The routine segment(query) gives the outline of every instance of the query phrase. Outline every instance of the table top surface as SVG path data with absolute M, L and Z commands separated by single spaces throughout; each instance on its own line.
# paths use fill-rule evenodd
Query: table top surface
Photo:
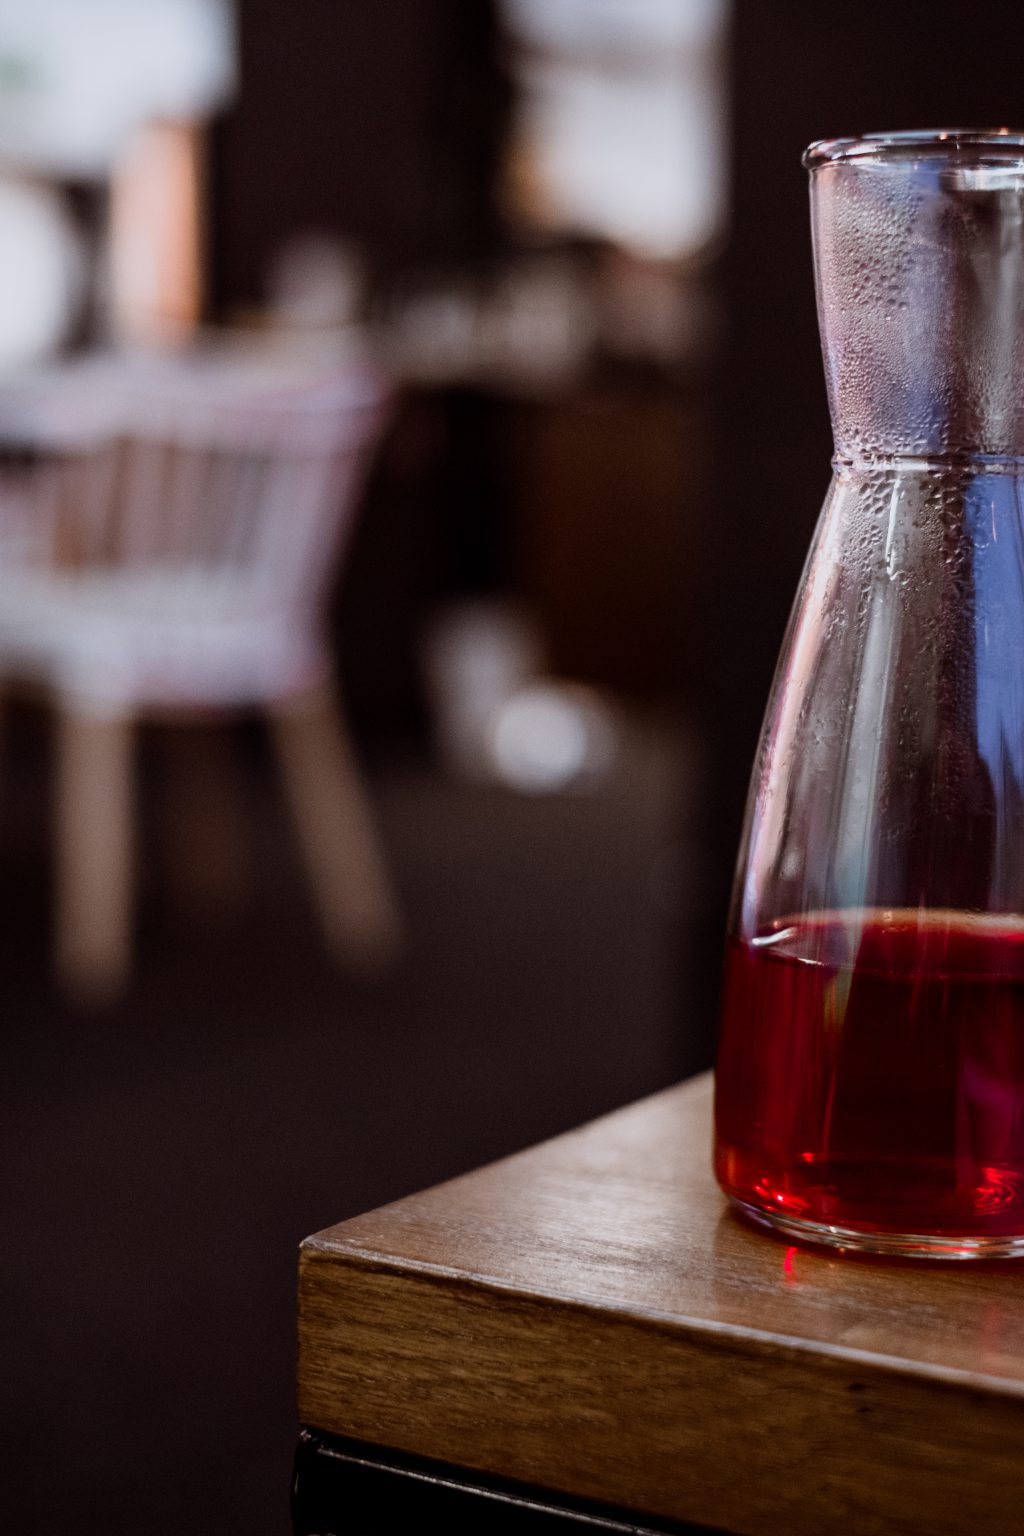
M 558 1139 L 318 1234 L 303 1245 L 300 1275 L 299 1405 L 303 1422 L 332 1433 L 641 1512 L 756 1536 L 816 1536 L 845 1522 L 860 1535 L 1018 1531 L 1024 1498 L 1024 1273 L 1019 1262 L 950 1264 L 864 1259 L 796 1248 L 743 1224 L 729 1209 L 710 1172 L 712 1084 L 707 1075 L 633 1105 Z
M 306 1252 L 395 1263 L 405 1268 L 456 1276 L 577 1304 L 591 1303 L 679 1327 L 755 1333 L 834 1353 L 853 1351 L 925 1372 L 985 1380 L 993 1389 L 1024 1394 L 1024 1261 L 983 1264 L 860 1259 L 790 1246 L 734 1218 L 712 1177 L 710 1164 L 712 1085 L 710 1073 L 640 1102 L 562 1137 L 309 1238 Z

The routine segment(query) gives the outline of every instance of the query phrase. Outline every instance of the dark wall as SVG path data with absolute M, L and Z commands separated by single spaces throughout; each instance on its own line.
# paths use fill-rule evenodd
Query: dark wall
M 806 177 L 799 155 L 813 139 L 865 132 L 954 125 L 1024 125 L 1024 8 L 1011 0 L 987 0 L 982 6 L 936 0 L 863 0 L 851 7 L 821 5 L 817 0 L 736 0 L 730 48 L 733 125 L 731 237 L 722 272 L 728 335 L 721 359 L 716 470 L 704 549 L 696 688 L 710 737 L 709 840 L 705 897 L 706 933 L 701 949 L 708 1017 L 712 1015 L 726 897 L 759 726 L 782 633 L 828 479 L 831 442 L 814 307 Z
M 378 279 L 411 268 L 474 259 L 489 252 L 501 236 L 492 192 L 494 163 L 502 139 L 508 96 L 494 7 L 486 0 L 467 5 L 446 0 L 242 0 L 239 7 L 240 91 L 236 104 L 214 129 L 210 173 L 212 299 L 216 311 L 261 300 L 268 261 L 283 241 L 295 233 L 323 230 L 358 242 Z

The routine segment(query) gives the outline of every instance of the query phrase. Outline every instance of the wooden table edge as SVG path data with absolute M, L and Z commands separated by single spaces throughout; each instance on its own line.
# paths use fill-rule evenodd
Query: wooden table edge
M 606 1318 L 658 1330 L 673 1338 L 763 1346 L 859 1367 L 914 1381 L 928 1381 L 988 1396 L 1024 1400 L 1024 1382 L 863 1349 L 737 1324 L 628 1305 L 598 1297 L 585 1297 L 551 1288 L 529 1290 L 499 1277 L 476 1274 L 423 1261 L 385 1258 L 381 1254 L 332 1242 L 321 1243 L 317 1234 L 300 1244 L 300 1327 L 303 1313 L 303 1272 L 308 1264 L 329 1264 L 333 1272 L 341 1268 L 364 1275 L 378 1274 L 443 1286 L 452 1293 L 477 1293 L 481 1296 L 510 1297 L 523 1306 L 549 1306 L 587 1317 Z

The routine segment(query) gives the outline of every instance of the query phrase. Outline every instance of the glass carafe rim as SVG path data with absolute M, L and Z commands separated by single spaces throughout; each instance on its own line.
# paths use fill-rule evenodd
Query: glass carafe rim
M 826 165 L 844 161 L 879 162 L 937 156 L 979 164 L 995 162 L 1002 165 L 1017 164 L 1024 171 L 1024 129 L 996 128 L 947 128 L 882 132 L 817 140 L 810 144 L 803 154 L 803 166 L 812 172 Z

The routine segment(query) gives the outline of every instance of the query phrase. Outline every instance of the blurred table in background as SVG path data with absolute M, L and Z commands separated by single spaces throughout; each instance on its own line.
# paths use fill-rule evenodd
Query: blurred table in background
M 903 1266 L 831 1258 L 787 1246 L 743 1226 L 729 1214 L 710 1174 L 711 1078 L 705 1075 L 497 1164 L 323 1232 L 303 1244 L 300 1273 L 299 1446 L 295 1511 L 297 1536 L 352 1529 L 364 1536 L 415 1527 L 433 1513 L 449 1533 L 594 1529 L 664 1532 L 706 1527 L 753 1536 L 817 1536 L 828 1530 L 931 1536 L 1016 1532 L 1024 1493 L 1024 1320 L 1014 1266 Z

